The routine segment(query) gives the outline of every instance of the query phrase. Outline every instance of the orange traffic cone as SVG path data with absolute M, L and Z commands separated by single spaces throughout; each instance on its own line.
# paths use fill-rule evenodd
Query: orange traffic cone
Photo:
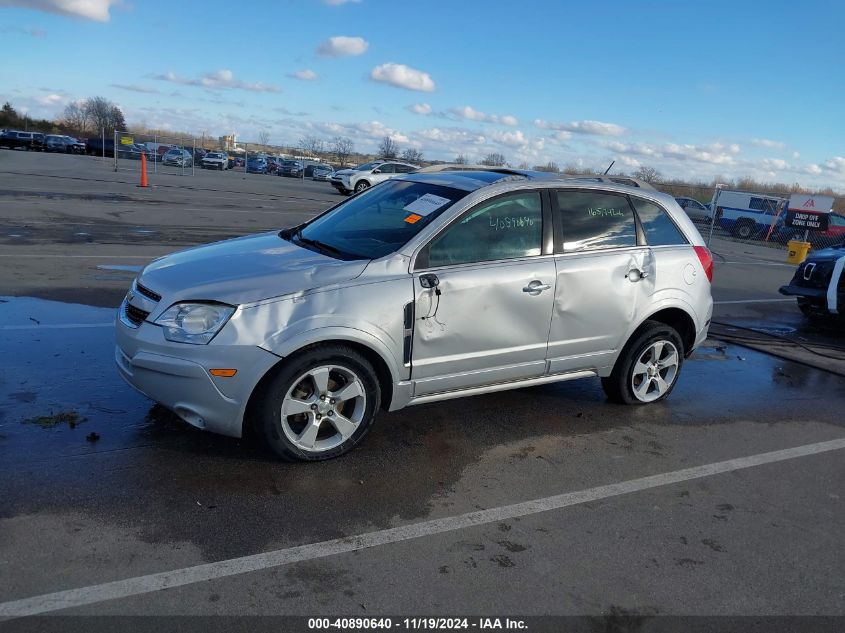
M 145 188 L 149 187 L 148 182 L 147 175 L 146 158 L 145 153 L 141 152 L 141 181 L 139 187 Z

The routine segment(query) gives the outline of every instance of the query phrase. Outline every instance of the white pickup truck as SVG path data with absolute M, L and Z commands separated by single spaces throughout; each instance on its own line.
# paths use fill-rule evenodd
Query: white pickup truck
M 202 167 L 205 169 L 214 169 L 223 170 L 228 169 L 229 163 L 228 155 L 224 152 L 213 152 L 215 151 L 206 153 L 202 160 Z

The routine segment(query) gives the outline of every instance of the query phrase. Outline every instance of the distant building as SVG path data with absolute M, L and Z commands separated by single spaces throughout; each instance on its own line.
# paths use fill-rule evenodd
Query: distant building
M 236 136 L 234 133 L 230 135 L 226 135 L 219 137 L 220 148 L 223 150 L 230 151 L 235 148 L 237 144 L 236 140 Z

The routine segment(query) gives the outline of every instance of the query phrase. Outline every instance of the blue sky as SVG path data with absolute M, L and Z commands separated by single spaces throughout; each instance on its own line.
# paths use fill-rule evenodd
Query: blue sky
M 0 98 L 36 116 L 57 115 L 69 101 L 100 94 L 121 104 L 130 123 L 216 135 L 235 132 L 243 140 L 257 139 L 260 130 L 268 130 L 272 142 L 294 144 L 304 135 L 350 137 L 359 151 L 372 151 L 382 136 L 391 135 L 402 149 L 414 146 L 428 158 L 450 159 L 460 152 L 477 161 L 489 152 L 502 152 L 511 164 L 556 162 L 602 168 L 615 158 L 618 169 L 631 172 L 644 163 L 671 177 L 751 177 L 845 190 L 845 76 L 841 38 L 845 17 L 845 4 L 837 0 L 794 2 L 577 2 L 530 0 L 525 2 L 362 0 L 171 1 L 157 0 L 0 0 Z

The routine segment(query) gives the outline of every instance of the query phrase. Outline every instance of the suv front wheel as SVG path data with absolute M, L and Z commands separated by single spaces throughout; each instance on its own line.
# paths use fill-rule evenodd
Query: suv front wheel
M 364 190 L 369 188 L 370 186 L 369 182 L 363 180 L 356 183 L 356 184 L 354 188 L 354 192 L 359 193 Z
M 675 385 L 683 363 L 684 354 L 682 341 L 677 331 L 672 327 L 658 321 L 646 321 L 623 349 L 610 376 L 602 379 L 602 386 L 610 401 L 622 404 L 647 404 L 665 399 L 671 392 Z
M 276 373 L 268 382 L 256 408 L 255 426 L 265 445 L 278 456 L 289 461 L 319 461 L 339 456 L 352 449 L 369 431 L 380 405 L 380 388 L 374 369 L 367 359 L 353 349 L 342 345 L 327 345 L 315 347 L 282 363 Z

